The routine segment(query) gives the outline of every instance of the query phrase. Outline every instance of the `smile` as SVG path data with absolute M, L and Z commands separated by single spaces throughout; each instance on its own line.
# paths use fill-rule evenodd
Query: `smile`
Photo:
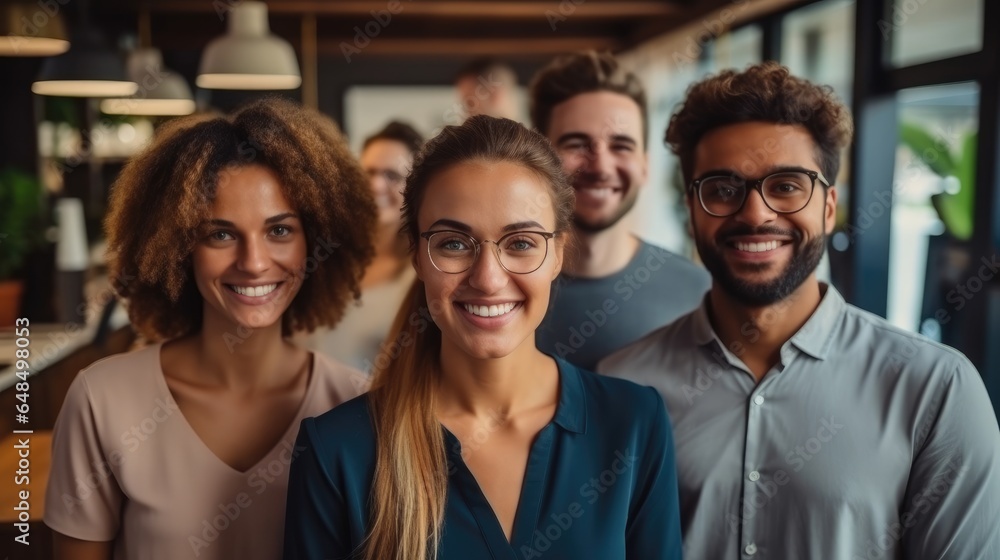
M 246 286 L 226 285 L 229 289 L 241 295 L 249 297 L 262 297 L 271 293 L 277 288 L 278 284 L 270 284 L 258 286 Z
M 463 304 L 463 307 L 470 313 L 482 317 L 495 317 L 504 315 L 512 311 L 518 305 L 515 303 L 505 303 L 503 304 L 485 306 L 487 305 L 481 305 Z
M 754 253 L 763 252 L 774 250 L 783 245 L 783 243 L 778 241 L 770 241 L 766 242 L 749 243 L 741 242 L 734 242 L 733 245 L 737 250 Z

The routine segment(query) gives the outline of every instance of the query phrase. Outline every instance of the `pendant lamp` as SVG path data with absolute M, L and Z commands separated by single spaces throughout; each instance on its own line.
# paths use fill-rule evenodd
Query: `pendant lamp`
M 266 3 L 254 1 L 244 1 L 235 5 L 228 13 L 228 29 L 227 34 L 212 41 L 203 54 L 196 83 L 199 87 L 207 89 L 256 90 L 280 90 L 297 88 L 301 83 L 301 76 L 294 50 L 288 42 L 270 33 L 269 29 Z
M 127 63 L 127 77 L 138 84 L 138 90 L 133 96 L 126 98 L 104 99 L 99 106 L 103 113 L 112 114 L 154 116 L 177 116 L 194 113 L 196 106 L 190 89 L 184 78 L 163 67 L 162 55 L 158 48 L 138 48 L 129 55 Z
M 122 58 L 117 52 L 105 47 L 102 37 L 96 29 L 89 28 L 85 24 L 71 34 L 72 40 L 72 48 L 64 54 L 47 59 L 43 65 L 38 80 L 32 84 L 32 91 L 38 95 L 81 97 L 118 97 L 132 95 L 137 91 L 138 85 L 127 78 Z
M 30 57 L 35 56 L 53 56 L 66 52 L 70 47 L 61 15 L 56 4 L 42 6 L 42 3 L 33 3 L 23 0 L 8 0 L 0 8 L 0 56 Z

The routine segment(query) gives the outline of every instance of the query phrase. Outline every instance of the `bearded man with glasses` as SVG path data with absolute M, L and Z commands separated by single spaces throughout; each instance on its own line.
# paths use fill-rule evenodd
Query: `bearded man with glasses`
M 685 558 L 705 559 L 876 559 L 1000 558 L 1000 430 L 982 379 L 972 364 L 960 352 L 892 326 L 883 319 L 848 304 L 833 286 L 818 281 L 815 271 L 835 224 L 840 153 L 849 144 L 853 128 L 847 108 L 826 89 L 790 75 L 787 69 L 773 62 L 721 73 L 691 87 L 683 106 L 672 117 L 665 139 L 678 156 L 689 187 L 687 201 L 697 248 L 714 281 L 699 308 L 602 361 L 597 371 L 654 386 L 663 397 L 675 429 Z

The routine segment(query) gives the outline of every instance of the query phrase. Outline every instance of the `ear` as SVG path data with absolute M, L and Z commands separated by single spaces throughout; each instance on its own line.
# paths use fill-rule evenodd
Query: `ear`
M 637 186 L 641 187 L 645 186 L 648 181 L 649 163 L 649 156 L 648 147 L 642 152 L 642 156 L 640 162 L 640 170 L 639 174 L 640 180 Z
M 421 264 L 419 249 L 412 253 L 412 264 L 415 271 L 417 277 L 421 282 L 425 281 Z
M 566 237 L 567 233 L 563 232 L 558 234 L 553 240 L 553 249 L 555 252 L 555 265 L 553 268 L 553 273 L 551 279 L 553 282 L 561 272 L 564 260 L 564 256 Z
M 824 212 L 824 224 L 826 234 L 831 234 L 836 226 L 838 192 L 836 186 L 832 186 L 827 189 Z

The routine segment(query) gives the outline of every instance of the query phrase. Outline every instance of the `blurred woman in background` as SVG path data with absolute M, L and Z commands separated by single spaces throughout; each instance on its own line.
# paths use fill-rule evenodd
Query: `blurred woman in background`
M 54 430 L 52 467 L 44 520 L 55 532 L 55 555 L 58 560 L 119 559 L 272 559 L 280 557 L 287 475 L 299 422 L 357 395 L 364 384 L 359 372 L 289 342 L 291 333 L 337 323 L 348 301 L 360 291 L 360 280 L 371 258 L 376 212 L 366 181 L 331 120 L 286 101 L 270 100 L 253 103 L 228 118 L 181 120 L 167 126 L 146 150 L 129 162 L 114 185 L 106 222 L 112 273 L 135 328 L 154 345 L 97 362 L 80 373 L 69 390 Z
M 414 157 L 423 144 L 423 137 L 409 125 L 394 120 L 379 131 L 365 140 L 360 161 L 375 199 L 378 217 L 374 259 L 365 271 L 361 284 L 362 290 L 361 299 L 346 309 L 344 317 L 333 330 L 322 328 L 302 338 L 304 345 L 316 351 L 325 353 L 367 373 L 373 370 L 381 344 L 386 338 L 393 318 L 414 279 L 413 269 L 407 257 L 407 240 L 400 232 L 402 196 L 405 179 L 412 166 Z

